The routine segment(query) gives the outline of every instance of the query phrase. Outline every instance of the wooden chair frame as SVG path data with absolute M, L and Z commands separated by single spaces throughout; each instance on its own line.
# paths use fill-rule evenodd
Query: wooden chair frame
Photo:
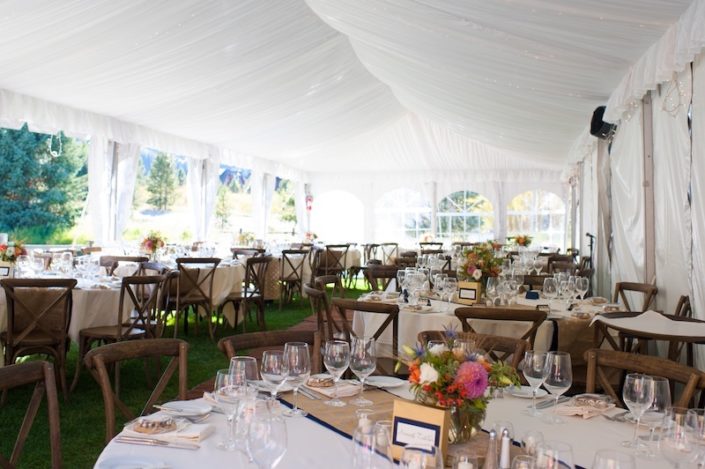
M 322 275 L 314 278 L 312 285 L 322 291 L 327 292 L 328 286 L 332 285 L 331 292 L 328 298 L 330 303 L 334 297 L 343 298 L 345 293 L 345 289 L 339 276 L 335 275 Z
M 311 255 L 309 250 L 303 250 L 290 249 L 282 251 L 280 266 L 280 299 L 279 310 L 281 311 L 284 301 L 288 302 L 293 301 L 294 292 L 298 290 L 300 298 L 302 295 L 302 289 L 304 281 L 304 267 L 308 261 L 307 256 Z
M 530 323 L 528 330 L 519 338 L 529 341 L 530 347 L 533 347 L 538 329 L 547 318 L 547 312 L 541 310 L 519 309 L 495 307 L 463 307 L 455 309 L 455 315 L 460 321 L 464 332 L 470 332 L 477 333 L 470 324 L 470 320 L 511 321 L 525 322 Z
M 231 252 L 234 260 L 240 260 L 240 256 L 248 257 L 255 257 L 259 256 L 264 255 L 266 249 L 258 248 L 231 248 Z
M 89 351 L 84 360 L 85 364 L 101 388 L 104 402 L 106 431 L 105 440 L 107 444 L 115 435 L 115 408 L 127 419 L 134 419 L 135 415 L 117 396 L 112 388 L 108 371 L 108 366 L 119 363 L 125 360 L 136 359 L 158 358 L 164 356 L 172 357 L 166 367 L 140 414 L 148 413 L 161 396 L 176 370 L 178 369 L 178 399 L 185 399 L 187 391 L 187 361 L 188 343 L 179 339 L 146 339 L 141 341 L 129 342 L 119 342 L 102 346 Z
M 246 324 L 249 313 L 250 304 L 253 303 L 257 306 L 257 324 L 264 330 L 266 329 L 265 314 L 264 293 L 266 286 L 266 271 L 273 258 L 270 256 L 256 256 L 247 259 L 245 265 L 245 276 L 242 294 L 230 295 L 218 306 L 217 316 L 219 321 L 222 317 L 222 313 L 225 307 L 228 303 L 232 303 L 235 310 L 235 325 L 239 324 L 239 315 L 242 310 L 243 316 L 243 332 L 246 332 Z
M 295 331 L 285 330 L 283 331 L 271 331 L 239 334 L 227 337 L 221 338 L 218 343 L 218 348 L 229 360 L 240 352 L 256 348 L 284 346 L 287 342 L 303 342 L 309 344 L 311 351 L 311 374 L 320 373 L 322 361 L 321 354 L 321 336 L 319 331 Z
M 333 337 L 331 326 L 335 321 L 332 312 L 337 311 L 342 328 L 338 331 L 345 333 L 348 342 L 352 336 L 355 336 L 350 324 L 347 320 L 347 311 L 355 311 L 382 314 L 387 316 L 383 322 L 371 337 L 378 340 L 391 323 L 392 329 L 392 338 L 393 356 L 397 357 L 398 351 L 399 319 L 399 306 L 392 304 L 356 301 L 351 299 L 335 298 L 332 303 L 331 314 L 328 319 L 329 334 L 328 339 Z
M 59 409 L 54 369 L 51 363 L 44 361 L 32 361 L 20 364 L 16 364 L 0 367 L 0 390 L 4 392 L 14 388 L 34 383 L 35 387 L 9 459 L 0 454 L 0 468 L 15 468 L 18 464 L 28 436 L 37 414 L 43 397 L 46 393 L 48 411 L 49 433 L 51 452 L 51 468 L 56 469 L 62 468 L 62 462 Z
M 616 303 L 621 299 L 628 311 L 635 311 L 631 306 L 626 295 L 626 292 L 642 293 L 644 297 L 641 307 L 642 308 L 636 311 L 643 312 L 647 310 L 655 299 L 658 289 L 655 285 L 635 282 L 616 282 L 613 298 L 613 302 Z
M 115 270 L 118 268 L 121 262 L 130 262 L 138 264 L 135 270 L 128 276 L 134 276 L 139 274 L 141 267 L 142 262 L 148 262 L 149 258 L 145 256 L 101 256 L 99 261 L 101 266 L 106 267 L 106 270 L 110 268 L 109 266 L 112 266 L 112 270 L 108 270 L 107 275 L 113 275 Z
M 178 324 L 179 316 L 181 312 L 187 313 L 184 319 L 184 330 L 187 331 L 188 315 L 186 308 L 193 307 L 196 318 L 196 327 L 198 332 L 199 316 L 198 308 L 201 307 L 205 310 L 209 334 L 212 340 L 214 340 L 215 327 L 211 319 L 214 307 L 213 302 L 213 283 L 216 269 L 221 261 L 219 258 L 177 258 L 176 262 L 178 269 L 181 273 L 179 281 L 179 301 L 180 309 L 176 311 L 176 324 Z M 191 265 L 200 265 L 201 267 L 192 268 Z M 201 276 L 201 271 L 206 271 L 205 275 Z
M 382 263 L 384 265 L 394 265 L 394 259 L 398 258 L 399 251 L 399 247 L 398 243 L 379 243 L 379 250 L 381 251 Z
M 477 348 L 486 351 L 493 360 L 501 360 L 505 362 L 511 357 L 510 365 L 517 370 L 524 357 L 525 352 L 531 348 L 527 340 L 486 334 L 480 334 L 469 332 L 459 332 L 456 336 L 460 339 L 470 340 L 474 341 Z M 447 340 L 444 331 L 438 330 L 429 330 L 418 333 L 418 341 L 423 345 L 427 344 L 429 340 Z
M 371 287 L 372 291 L 386 291 L 386 290 L 393 279 L 396 279 L 396 276 L 399 269 L 395 266 L 383 265 L 370 265 L 367 270 L 366 275 Z M 381 279 L 381 285 L 379 284 Z
M 324 339 L 334 336 L 330 327 L 335 328 L 337 332 L 341 333 L 345 331 L 341 330 L 338 330 L 338 324 L 327 325 L 328 318 L 332 315 L 328 297 L 325 292 L 309 285 L 304 285 L 303 289 L 310 302 L 312 312 L 316 317 L 317 330 L 321 333 Z

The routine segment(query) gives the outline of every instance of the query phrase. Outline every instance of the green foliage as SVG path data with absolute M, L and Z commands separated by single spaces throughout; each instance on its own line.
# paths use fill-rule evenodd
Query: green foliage
M 71 228 L 79 215 L 87 193 L 86 156 L 86 145 L 60 134 L 61 144 L 61 155 L 52 158 L 48 144 L 48 135 L 30 132 L 25 124 L 20 130 L 0 129 L 0 172 L 3 176 L 0 186 L 0 230 L 12 233 L 14 238 L 23 240 L 28 243 L 45 243 L 57 233 Z M 55 142 L 53 150 L 57 151 L 59 146 Z
M 228 197 L 229 190 L 227 186 L 219 185 L 217 193 L 217 200 L 216 202 L 215 213 L 217 225 L 220 230 L 225 230 L 229 224 L 229 218 L 231 210 L 231 203 Z
M 147 184 L 147 190 L 150 194 L 147 203 L 153 206 L 158 210 L 167 211 L 175 201 L 176 183 L 176 174 L 173 162 L 169 156 L 163 153 L 159 153 L 156 157 L 152 165 Z

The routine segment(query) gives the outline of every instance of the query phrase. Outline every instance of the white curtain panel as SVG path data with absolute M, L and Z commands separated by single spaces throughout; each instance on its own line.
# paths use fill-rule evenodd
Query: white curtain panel
M 580 204 L 581 216 L 581 230 L 578 234 L 580 242 L 579 245 L 581 256 L 588 256 L 590 251 L 589 246 L 589 240 L 585 233 L 597 235 L 598 220 L 597 219 L 598 207 L 596 169 L 597 147 L 594 147 L 594 151 L 583 160 Z M 594 254 L 596 253 L 596 246 L 593 246 Z
M 597 152 L 595 164 L 595 171 L 598 202 L 596 244 L 593 262 L 596 272 L 595 282 L 592 287 L 596 295 L 610 298 L 612 294 L 612 279 L 611 275 L 613 258 L 612 253 L 612 239 L 613 235 L 612 224 L 611 189 L 611 179 L 610 156 L 608 152 L 608 144 L 606 140 L 600 140 L 597 145 Z
M 612 284 L 620 281 L 643 282 L 645 274 L 645 229 L 643 181 L 643 143 L 642 106 L 639 104 L 632 109 L 631 113 L 622 120 L 614 140 L 610 156 L 611 167 L 612 227 L 613 233 L 612 262 Z
M 692 289 L 691 298 L 694 316 L 700 319 L 705 319 L 705 265 L 705 181 L 703 177 L 705 173 L 705 57 L 701 54 L 695 61 L 693 67 L 692 125 L 692 152 L 691 185 L 692 199 L 691 208 L 693 237 L 692 238 Z M 701 369 L 705 364 L 705 353 L 702 346 L 698 346 L 697 363 Z
M 215 208 L 217 192 L 219 181 L 219 175 L 220 163 L 217 155 L 211 155 L 208 159 L 202 160 L 189 159 L 189 163 L 187 183 L 190 197 L 189 201 L 189 205 L 191 212 L 191 227 L 193 231 L 193 236 L 196 241 L 206 241 L 208 237 Z
M 138 162 L 140 154 L 140 146 L 136 144 L 119 144 L 117 153 L 118 157 L 117 176 L 117 204 L 115 218 L 115 240 L 121 240 L 123 232 L 127 225 L 132 209 L 132 204 L 134 196 L 138 167 Z
M 306 199 L 306 183 L 299 181 L 294 183 L 295 187 L 295 209 L 297 220 L 296 228 L 300 239 L 304 234 L 307 230 L 307 222 Z
M 110 240 L 109 230 L 110 226 L 110 202 L 111 198 L 113 149 L 112 143 L 107 138 L 96 137 L 90 138 L 87 161 L 88 174 L 87 215 L 91 221 L 92 239 L 97 245 L 102 245 Z
M 271 209 L 275 185 L 275 176 L 269 173 L 265 173 L 263 180 L 263 203 L 262 212 L 263 216 L 262 225 L 262 231 L 266 240 L 267 236 L 269 225 L 269 221 L 271 217 Z
M 680 296 L 690 294 L 689 280 L 691 268 L 691 249 L 692 235 L 690 209 L 688 195 L 691 176 L 691 145 L 688 124 L 688 110 L 691 99 L 691 71 L 689 66 L 685 71 L 675 76 L 673 80 L 661 84 L 658 90 L 651 92 L 653 105 L 654 176 L 656 273 L 658 290 L 657 307 L 666 312 L 673 312 Z

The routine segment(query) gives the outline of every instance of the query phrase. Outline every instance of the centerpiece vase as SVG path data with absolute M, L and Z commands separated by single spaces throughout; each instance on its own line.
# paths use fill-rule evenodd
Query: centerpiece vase
M 452 406 L 450 410 L 449 444 L 454 444 L 465 443 L 481 431 L 482 422 L 484 421 L 485 413 L 484 411 L 464 409 L 462 407 Z

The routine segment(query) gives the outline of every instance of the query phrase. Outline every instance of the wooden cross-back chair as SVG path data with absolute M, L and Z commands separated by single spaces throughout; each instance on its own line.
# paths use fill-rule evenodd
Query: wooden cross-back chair
M 524 339 L 512 338 L 486 334 L 480 334 L 469 332 L 457 332 L 457 339 L 469 340 L 473 341 L 477 349 L 486 351 L 494 361 L 499 360 L 506 362 L 517 370 L 524 356 L 525 351 L 529 350 L 529 342 Z M 441 330 L 429 330 L 418 333 L 418 341 L 425 346 L 429 340 L 446 340 L 445 332 Z
M 17 467 L 28 436 L 41 404 L 44 395 L 46 394 L 47 401 L 49 434 L 51 453 L 50 465 L 52 469 L 60 469 L 62 465 L 59 408 L 57 396 L 55 376 L 52 364 L 45 361 L 30 361 L 24 363 L 0 367 L 0 391 L 4 392 L 22 386 L 34 384 L 34 389 L 9 459 L 0 454 L 0 466 L 4 469 L 13 469 Z
M 389 242 L 387 243 L 380 243 L 379 248 L 381 260 L 383 265 L 394 265 L 394 260 L 399 256 L 399 250 L 398 243 Z
M 384 265 L 370 265 L 367 270 L 366 275 L 367 278 L 373 291 L 385 291 L 388 287 L 392 280 L 396 280 L 397 271 L 399 270 L 396 266 Z
M 180 314 L 184 312 L 184 332 L 188 331 L 188 309 L 192 309 L 195 315 L 195 321 L 197 333 L 199 325 L 199 308 L 203 308 L 210 337 L 214 340 L 214 330 L 215 326 L 211 318 L 214 307 L 213 302 L 213 286 L 216 269 L 220 262 L 220 258 L 191 258 L 176 258 L 176 264 L 181 274 L 179 280 L 179 308 L 176 312 L 176 327 Z
M 157 314 L 161 315 L 160 322 L 160 329 L 158 330 L 157 337 L 162 337 L 167 320 L 171 313 L 179 310 L 179 279 L 181 274 L 179 270 L 171 269 L 160 263 L 147 261 L 140 264 L 139 276 L 149 276 L 160 275 L 164 277 L 163 285 L 160 290 L 160 294 L 157 304 Z M 178 330 L 176 323 L 174 326 L 174 337 L 176 337 Z
M 600 388 L 617 402 L 621 402 L 621 393 L 614 389 L 615 373 L 623 375 L 629 372 L 640 373 L 668 378 L 671 385 L 678 383 L 684 385 L 680 395 L 677 399 L 673 396 L 674 407 L 693 407 L 694 396 L 696 391 L 705 389 L 705 373 L 696 369 L 664 358 L 604 349 L 591 349 L 585 352 L 585 358 L 587 362 L 587 375 L 586 392 L 593 393 Z M 619 383 L 623 383 L 623 376 L 619 376 Z
M 368 243 L 363 245 L 363 259 L 362 261 L 363 265 L 367 265 L 371 259 L 372 260 L 377 259 L 377 257 L 380 245 L 372 243 Z
M 655 300 L 658 289 L 655 285 L 645 283 L 631 282 L 616 282 L 613 298 L 613 302 L 618 303 L 620 299 L 628 311 L 644 312 L 650 308 Z M 643 300 L 640 306 L 638 305 L 640 309 L 633 309 L 628 299 L 627 294 L 629 292 L 643 294 Z
M 72 299 L 72 291 L 78 281 L 74 279 L 2 279 L 0 283 L 4 290 L 7 304 L 6 330 L 0 334 L 0 343 L 4 345 L 4 365 L 14 364 L 19 357 L 35 354 L 50 354 L 55 360 L 55 370 L 65 398 L 68 396 L 66 377 L 66 355 L 70 341 L 68 331 L 71 317 Z
M 284 331 L 273 331 L 239 334 L 227 337 L 221 338 L 218 343 L 218 348 L 229 360 L 240 352 L 247 351 L 249 356 L 253 356 L 260 361 L 261 353 L 252 349 L 282 349 L 285 344 L 289 342 L 302 342 L 308 344 L 311 358 L 311 373 L 315 374 L 320 372 L 322 363 L 321 354 L 321 335 L 319 331 L 296 331 L 286 330 Z
M 412 256 L 405 256 L 401 255 L 403 256 L 397 257 L 394 261 L 394 265 L 401 269 L 408 267 L 416 267 L 417 259 L 416 255 Z
M 523 285 L 527 286 L 531 290 L 542 290 L 544 281 L 547 278 L 552 278 L 552 276 L 547 274 L 540 274 L 536 275 L 523 275 Z
M 567 255 L 553 254 L 548 257 L 547 264 L 547 268 L 549 272 L 553 272 L 553 268 L 552 264 L 556 262 L 569 263 L 575 263 L 572 255 Z
M 328 297 L 324 291 L 318 288 L 315 288 L 309 285 L 304 285 L 303 290 L 305 295 L 308 297 L 313 315 L 316 317 L 316 328 L 322 335 L 323 340 L 335 337 L 336 333 L 344 334 L 344 330 L 338 329 L 338 326 L 342 326 L 334 321 L 331 325 L 327 323 L 328 319 L 332 314 Z
M 571 261 L 554 261 L 549 266 L 549 273 L 563 272 L 567 272 L 571 275 L 576 275 L 579 269 L 577 264 Z
M 131 340 L 157 337 L 159 331 L 162 327 L 161 316 L 158 312 L 158 300 L 165 281 L 165 276 L 132 276 L 123 278 L 120 292 L 119 305 L 116 312 L 116 319 L 113 325 L 84 328 L 79 331 L 78 349 L 78 359 L 71 388 L 72 392 L 77 385 L 82 367 L 83 359 L 95 343 L 110 343 Z M 123 318 L 124 311 L 131 311 L 128 319 Z M 116 380 L 119 374 L 116 369 Z
M 421 251 L 426 250 L 440 250 L 442 251 L 443 246 L 443 242 L 431 241 L 429 242 L 419 242 L 419 248 Z
M 336 297 L 340 298 L 344 297 L 345 291 L 342 281 L 337 275 L 323 275 L 314 277 L 312 284 L 314 287 L 327 293 L 330 288 L 329 302 Z
M 317 259 L 315 263 L 315 267 L 312 271 L 313 276 L 336 275 L 342 279 L 346 271 L 346 259 L 350 248 L 350 244 L 333 244 L 326 245 L 324 250 L 320 250 L 316 251 L 316 255 Z
M 290 249 L 283 250 L 280 265 L 280 297 L 279 310 L 281 311 L 284 302 L 289 302 L 293 301 L 294 293 L 298 291 L 300 298 L 304 281 L 304 267 L 308 261 L 307 257 L 311 252 L 307 250 L 303 250 Z
M 519 338 L 527 340 L 532 348 L 533 348 L 538 329 L 547 318 L 547 311 L 532 309 L 519 309 L 496 307 L 462 307 L 455 310 L 455 316 L 460 320 L 463 331 L 477 333 L 477 332 L 471 325 L 471 320 L 508 321 L 527 322 L 528 328 Z
M 139 274 L 141 263 L 149 261 L 149 258 L 145 256 L 110 256 L 101 256 L 99 261 L 101 266 L 106 268 L 107 275 L 113 275 L 116 269 L 123 263 L 134 263 L 135 265 L 131 272 L 127 272 L 120 276 L 134 276 Z
M 115 409 L 118 409 L 125 419 L 130 420 L 135 418 L 135 414 L 117 396 L 112 387 L 108 370 L 109 366 L 118 364 L 126 360 L 171 357 L 163 373 L 139 415 L 150 413 L 154 404 L 158 401 L 175 372 L 178 368 L 178 399 L 185 399 L 187 390 L 187 361 L 188 343 L 179 339 L 146 339 L 141 341 L 129 342 L 121 342 L 105 345 L 92 350 L 84 357 L 85 364 L 101 388 L 104 403 L 106 432 L 104 437 L 107 444 L 115 435 Z
M 225 306 L 229 303 L 233 305 L 235 312 L 235 316 L 234 323 L 236 328 L 239 323 L 239 315 L 241 311 L 243 315 L 243 332 L 246 331 L 247 323 L 250 313 L 250 307 L 254 304 L 257 308 L 257 313 L 256 320 L 258 325 L 262 330 L 266 330 L 264 294 L 266 286 L 266 271 L 269 264 L 273 258 L 270 256 L 259 256 L 248 258 L 245 263 L 245 277 L 242 290 L 238 292 L 231 292 L 226 298 L 218 307 L 217 316 L 219 321 L 222 317 Z

